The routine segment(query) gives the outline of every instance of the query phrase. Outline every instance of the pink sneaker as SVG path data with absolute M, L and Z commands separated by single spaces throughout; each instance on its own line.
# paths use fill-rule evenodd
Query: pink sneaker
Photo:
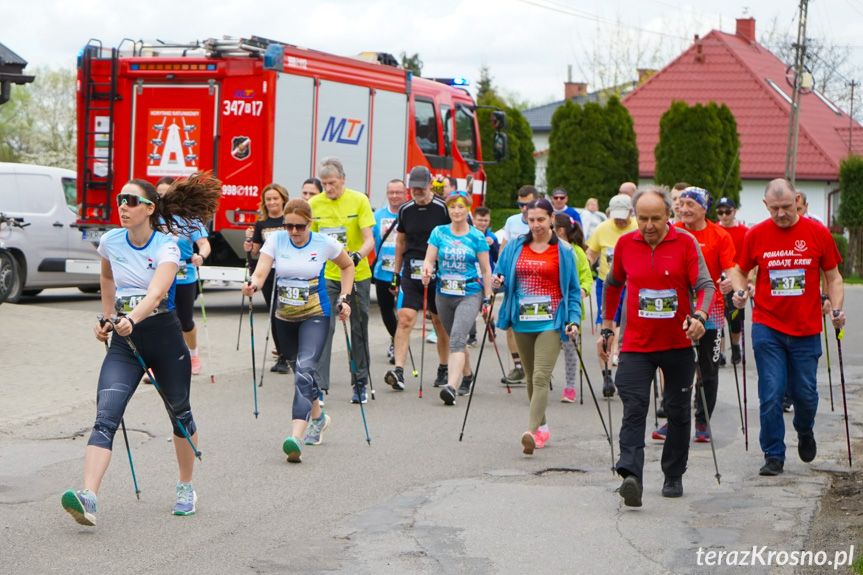
M 535 439 L 536 448 L 539 449 L 543 448 L 546 442 L 550 441 L 550 431 L 538 430 L 534 437 Z
M 198 375 L 201 370 L 201 364 L 200 360 L 198 356 L 191 356 L 191 373 L 194 375 Z
M 523 448 L 523 453 L 527 455 L 532 455 L 536 447 L 537 441 L 536 436 L 529 431 L 526 431 L 522 436 L 521 441 Z
M 567 403 L 574 403 L 576 398 L 576 392 L 575 388 L 565 388 L 560 402 Z

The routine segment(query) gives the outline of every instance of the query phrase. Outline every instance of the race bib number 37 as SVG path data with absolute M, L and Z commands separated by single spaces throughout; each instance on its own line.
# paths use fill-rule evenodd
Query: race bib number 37
M 805 289 L 805 269 L 794 269 L 792 270 L 770 270 L 769 275 L 771 294 L 773 296 L 798 296 L 803 294 Z

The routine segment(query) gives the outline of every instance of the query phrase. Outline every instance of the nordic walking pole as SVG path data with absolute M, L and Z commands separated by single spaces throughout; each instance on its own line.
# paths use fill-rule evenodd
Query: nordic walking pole
M 748 412 L 747 389 L 746 359 L 745 344 L 745 319 L 741 316 L 741 337 L 740 341 L 741 351 L 742 373 L 743 385 L 743 403 L 744 425 L 745 451 L 748 451 Z M 738 290 L 738 296 L 742 297 L 746 293 L 742 290 Z
M 831 411 L 835 411 L 834 404 L 832 382 L 832 374 L 830 360 L 829 345 L 827 331 L 826 314 L 823 314 L 823 328 L 828 371 L 829 393 L 830 397 Z M 822 307 L 824 302 L 828 298 L 828 294 L 822 294 Z
M 607 354 L 607 342 L 609 335 L 613 334 L 612 330 L 604 329 L 600 331 L 603 338 L 603 349 Z M 606 397 L 608 414 L 609 426 L 612 434 L 613 432 L 613 428 L 611 412 L 611 396 Z M 613 440 L 611 435 L 609 435 L 609 443 L 611 450 L 612 467 L 611 468 L 612 474 L 614 475 L 616 471 L 616 467 L 614 461 L 614 455 Z M 605 373 L 609 373 L 608 364 L 606 360 L 605 365 Z
M 237 342 L 236 349 L 238 352 L 239 348 L 240 340 L 242 324 L 242 318 L 244 310 L 245 298 L 245 294 L 241 294 L 241 302 L 239 320 Z M 249 282 L 250 268 L 250 264 L 248 252 L 247 251 L 246 260 L 246 276 L 245 281 Z
M 473 371 L 473 375 L 464 419 L 459 438 L 460 443 L 463 438 L 466 423 L 470 408 L 481 361 L 483 354 L 485 341 L 490 332 L 489 320 L 492 316 L 493 307 L 497 290 L 495 290 L 490 302 L 486 318 L 486 324 L 477 361 L 476 367 Z
M 356 392 L 359 399 L 360 407 L 363 420 L 367 443 L 370 447 L 370 438 L 367 425 L 366 418 L 364 411 L 364 405 L 362 399 L 362 395 L 357 378 L 356 369 L 352 354 L 352 350 L 346 322 L 342 320 L 345 336 L 352 382 L 352 386 Z
M 136 496 L 139 501 L 140 499 L 140 490 L 137 483 L 136 476 L 132 459 L 130 447 L 126 428 L 124 418 L 121 417 L 121 421 L 120 421 L 128 456 Z M 103 314 L 98 314 L 97 318 L 102 328 L 109 320 L 105 320 Z M 104 343 L 107 355 L 110 349 L 107 339 Z
M 843 363 L 842 348 L 841 342 L 844 336 L 844 329 L 839 329 L 835 329 L 838 352 L 839 364 L 844 416 L 845 420 L 846 438 L 848 453 L 849 468 L 852 466 L 852 458 L 848 414 L 845 387 L 844 367 Z M 838 317 L 841 312 L 837 310 L 833 310 L 833 317 Z
M 710 443 L 716 473 L 715 476 L 718 484 L 721 484 L 721 475 L 719 471 L 714 442 L 714 436 L 712 433 L 709 411 L 703 384 L 701 368 L 699 363 L 698 340 L 693 340 L 692 346 L 694 353 L 694 357 L 696 373 L 696 386 L 700 393 L 702 405 L 704 410 L 707 430 L 711 440 Z M 691 321 L 691 319 L 688 315 L 686 320 Z
M 487 322 L 486 328 L 488 331 L 495 350 L 498 361 L 502 372 L 503 378 L 506 384 L 508 394 L 511 394 L 511 390 L 505 369 L 503 365 L 501 357 L 498 348 L 496 344 L 496 338 L 493 332 L 493 328 L 489 322 Z
M 158 384 L 154 374 L 148 367 L 129 336 L 122 336 L 133 352 L 145 373 L 149 372 L 152 383 L 162 399 L 171 420 L 181 431 L 194 451 L 196 457 L 201 460 L 201 452 L 196 448 L 182 422 L 178 419 L 171 406 Z M 121 321 L 122 317 L 110 319 L 115 325 Z
M 212 383 L 215 383 L 212 358 L 211 347 L 206 316 L 203 292 L 202 280 L 201 282 L 199 267 L 195 266 L 198 286 L 201 296 L 201 307 L 208 354 L 208 361 L 210 366 L 211 374 L 210 378 Z
M 368 322 L 363 326 L 362 315 L 360 309 L 357 291 L 355 285 L 353 289 L 356 313 L 359 314 L 357 318 L 360 323 L 360 330 L 364 337 L 364 342 L 363 349 L 366 361 L 366 366 L 368 377 L 368 382 L 372 400 L 375 401 L 375 392 L 373 383 L 373 379 L 370 372 L 370 359 L 368 339 Z
M 738 403 L 740 415 L 741 425 L 741 431 L 744 432 L 745 428 L 744 422 L 743 407 L 741 402 L 740 387 L 738 378 L 738 374 L 737 365 L 732 362 L 735 379 L 737 394 Z M 731 336 L 730 325 L 727 325 L 728 331 L 728 340 L 731 344 Z M 737 314 L 739 310 L 735 310 L 732 314 L 732 320 L 736 314 Z
M 579 364 L 579 377 L 580 381 L 579 400 L 580 405 L 583 405 L 583 389 L 584 375 L 584 371 L 581 364 Z M 577 346 L 579 351 L 583 351 L 582 344 L 582 334 L 580 329 L 579 331 L 578 342 Z
M 424 285 L 424 290 L 423 305 L 422 326 L 421 353 L 420 379 L 419 392 L 419 398 L 422 398 L 422 390 L 424 370 L 424 356 L 426 332 L 426 317 L 427 307 L 428 285 Z
M 277 279 L 274 278 L 270 302 L 271 302 L 270 308 L 268 312 L 268 324 L 266 332 L 265 345 L 263 352 L 262 367 L 261 376 L 257 387 L 262 387 L 266 368 L 267 351 L 270 334 L 274 326 L 272 321 L 275 311 L 276 302 L 275 297 L 276 293 Z M 275 337 L 274 339 L 274 345 L 275 343 Z
M 580 364 L 584 372 L 586 381 L 598 414 L 608 441 L 611 447 L 612 459 L 612 466 L 611 466 L 613 474 L 616 470 L 616 466 L 614 461 L 613 448 L 613 441 L 608 428 L 605 423 L 600 406 L 599 407 L 597 396 L 596 396 L 589 378 L 589 375 L 584 365 L 581 352 L 573 341 L 578 356 Z
M 257 420 L 259 414 L 257 398 L 256 371 L 256 362 L 254 346 L 253 308 L 253 296 L 249 296 L 249 307 L 250 327 L 251 350 L 252 364 L 252 371 L 253 377 L 252 377 L 254 400 L 254 414 Z M 247 278 L 251 275 L 250 271 L 247 267 Z M 247 279 L 247 284 L 250 283 L 250 279 Z
M 416 369 L 412 352 L 412 350 L 409 342 L 409 355 L 412 366 L 412 371 L 413 377 L 417 378 L 418 376 L 418 372 Z

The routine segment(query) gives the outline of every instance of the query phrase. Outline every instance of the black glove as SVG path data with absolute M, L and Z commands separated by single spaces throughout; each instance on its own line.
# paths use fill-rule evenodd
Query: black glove
M 400 276 L 398 273 L 394 273 L 392 279 L 390 283 L 390 288 L 394 290 L 398 290 L 400 286 Z
M 350 256 L 355 266 L 355 267 L 359 265 L 363 258 L 359 253 L 360 252 L 352 252 L 351 251 Z

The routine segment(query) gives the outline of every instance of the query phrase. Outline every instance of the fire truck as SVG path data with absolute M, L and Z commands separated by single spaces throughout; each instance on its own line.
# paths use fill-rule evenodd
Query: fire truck
M 214 39 L 183 45 L 125 41 L 116 48 L 106 48 L 92 39 L 79 55 L 77 93 L 79 227 L 85 239 L 96 241 L 104 231 L 120 224 L 114 197 L 129 179 L 141 179 L 156 183 L 162 176 L 181 178 L 200 170 L 211 170 L 223 183 L 219 210 L 210 226 L 213 251 L 209 261 L 215 265 L 235 265 L 245 254 L 242 247 L 245 228 L 257 221 L 262 188 L 273 181 L 284 185 L 295 198 L 304 179 L 315 176 L 319 159 L 336 155 L 344 164 L 347 187 L 368 194 L 373 208 L 385 205 L 386 183 L 392 179 L 403 178 L 414 165 L 425 165 L 435 174 L 451 176 L 481 200 L 486 189 L 476 112 L 478 107 L 461 82 L 419 78 L 404 69 L 387 53 L 367 53 L 354 58 L 342 57 L 252 36 L 248 39 Z M 494 112 L 496 157 L 506 154 L 503 112 Z

